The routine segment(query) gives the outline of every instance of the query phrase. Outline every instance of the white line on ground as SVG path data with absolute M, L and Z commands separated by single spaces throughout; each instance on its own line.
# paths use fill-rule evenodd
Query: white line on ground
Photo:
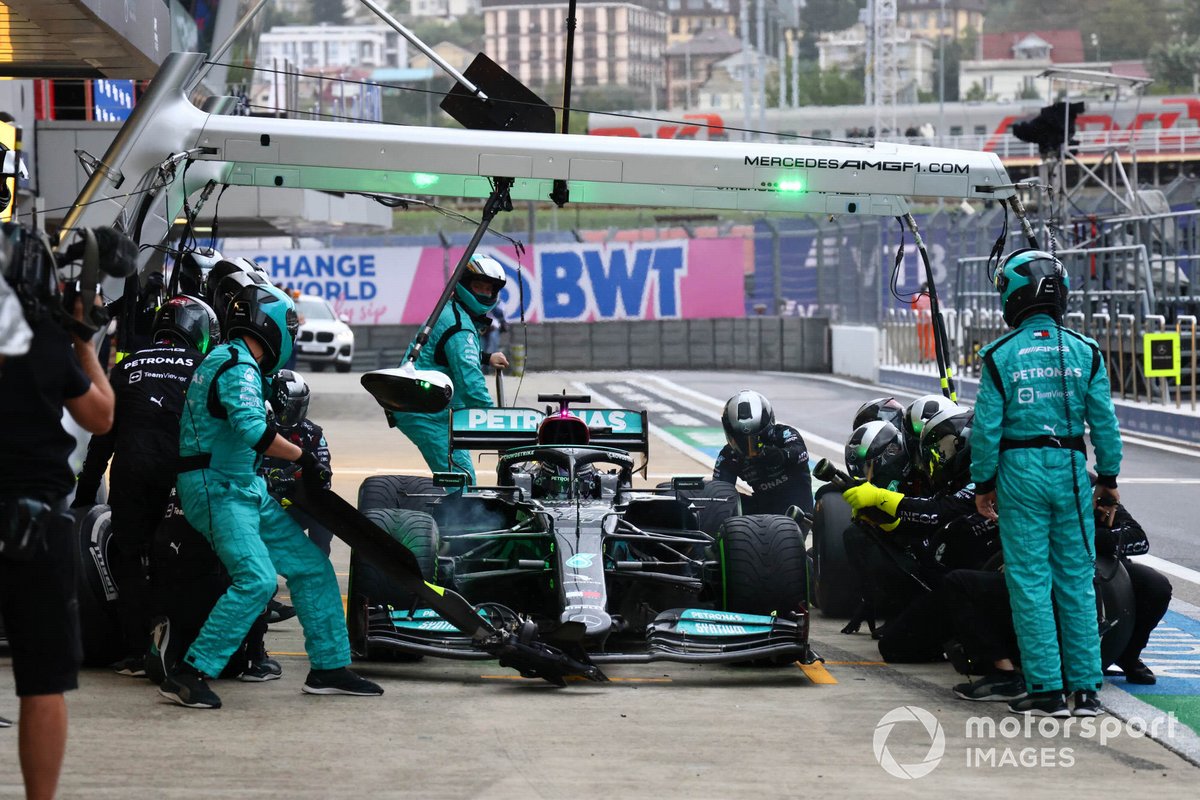
M 715 461 L 702 452 L 653 424 L 649 424 L 650 432 L 660 438 L 679 451 L 711 470 Z M 597 392 L 586 383 L 575 381 L 573 386 L 577 392 L 591 396 L 594 402 L 613 407 L 617 407 L 619 403 L 608 397 Z
M 790 373 L 774 371 L 762 372 L 771 376 L 798 378 L 820 381 L 863 390 L 873 391 L 877 390 L 900 398 L 915 398 L 923 395 L 909 388 L 892 386 L 884 384 L 873 384 L 849 380 L 831 376 L 806 373 Z M 1174 445 L 1122 430 L 1121 436 L 1124 443 L 1196 458 L 1200 458 L 1200 448 Z M 959 400 L 963 405 L 973 405 L 968 401 Z
M 1152 555 L 1132 556 L 1133 561 L 1144 564 L 1157 570 L 1200 586 L 1200 572 Z
M 724 408 L 724 402 L 718 399 L 681 385 L 657 375 L 647 375 L 643 377 L 660 384 L 673 393 L 670 399 L 677 403 L 686 407 L 692 406 L 679 399 L 678 395 L 685 395 L 706 403 L 719 410 Z M 844 446 L 812 432 L 801 428 L 797 428 L 809 449 L 813 450 L 815 445 L 823 451 L 821 454 L 834 460 L 840 460 L 844 454 Z M 711 413 L 706 409 L 695 409 L 704 413 Z

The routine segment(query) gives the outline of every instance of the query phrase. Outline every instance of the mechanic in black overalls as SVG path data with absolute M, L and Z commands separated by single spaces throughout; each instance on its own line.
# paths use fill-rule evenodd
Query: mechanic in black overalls
M 797 506 L 810 516 L 814 505 L 807 447 L 799 432 L 794 428 L 776 422 L 772 406 L 761 393 L 743 389 L 726 403 L 722 418 L 727 444 L 720 452 L 714 464 L 713 479 L 733 484 L 740 478 L 750 486 L 754 496 L 742 499 L 743 512 L 749 514 L 786 514 L 791 506 Z
M 107 499 L 112 510 L 112 535 L 109 556 L 113 577 L 119 588 L 117 605 L 126 656 L 115 667 L 119 674 L 142 677 L 150 625 L 147 566 L 154 533 L 163 516 L 174 481 L 179 450 L 179 422 L 184 394 L 193 373 L 208 352 L 219 341 L 219 327 L 215 311 L 200 299 L 182 295 L 168 299 L 158 314 L 153 329 L 154 344 L 122 360 L 113 370 L 110 381 L 116 394 L 115 421 L 109 433 L 91 439 L 72 507 L 89 507 L 95 503 L 102 476 L 112 458 L 111 483 Z

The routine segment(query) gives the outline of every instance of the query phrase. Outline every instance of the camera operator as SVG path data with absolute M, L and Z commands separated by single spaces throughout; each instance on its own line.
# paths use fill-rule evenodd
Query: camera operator
M 26 355 L 8 356 L 0 368 L 0 608 L 11 647 L 16 693 L 20 697 L 19 754 L 27 795 L 30 799 L 54 796 L 66 745 L 67 713 L 64 692 L 76 688 L 81 655 L 76 598 L 76 557 L 70 517 L 65 515 L 67 500 L 74 486 L 74 475 L 67 461 L 76 441 L 64 431 L 61 420 L 64 407 L 81 427 L 94 434 L 107 433 L 113 422 L 114 396 L 90 342 L 66 331 L 47 314 L 29 321 L 33 337 Z M 83 304 L 75 301 L 75 320 L 83 321 Z

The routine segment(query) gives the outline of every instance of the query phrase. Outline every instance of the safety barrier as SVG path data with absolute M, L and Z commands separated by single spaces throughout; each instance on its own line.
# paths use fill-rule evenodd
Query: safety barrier
M 525 347 L 523 369 L 532 371 L 638 369 L 770 370 L 796 372 L 829 372 L 831 368 L 828 319 L 774 316 L 729 319 L 665 320 L 513 325 L 501 344 L 511 357 L 514 347 Z M 416 326 L 357 326 L 354 368 L 363 370 L 397 366 L 416 331 Z

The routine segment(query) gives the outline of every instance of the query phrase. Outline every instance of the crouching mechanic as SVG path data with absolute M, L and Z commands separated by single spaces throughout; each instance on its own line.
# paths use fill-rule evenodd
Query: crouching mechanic
M 381 695 L 383 689 L 349 671 L 350 653 L 339 589 L 331 562 L 267 492 L 265 481 L 257 472 L 262 455 L 298 462 L 302 478 L 320 486 L 327 476 L 314 453 L 300 449 L 267 425 L 262 374 L 274 374 L 291 355 L 298 320 L 291 298 L 274 286 L 250 285 L 240 290 L 229 304 L 225 319 L 227 343 L 216 348 L 197 370 L 188 389 L 180 431 L 180 462 L 177 489 L 186 519 L 209 540 L 230 576 L 231 585 L 216 603 L 178 669 L 164 680 L 159 693 L 177 704 L 195 708 L 220 708 L 220 701 L 204 678 L 219 675 L 276 589 L 276 573 L 284 575 L 305 633 L 305 647 L 312 667 L 302 691 L 317 694 Z
M 438 371 L 449 376 L 455 386 L 450 406 L 451 411 L 463 408 L 487 408 L 493 404 L 486 385 L 477 329 L 480 322 L 495 306 L 506 281 L 504 269 L 496 260 L 486 256 L 475 255 L 471 258 L 450 302 L 445 307 L 431 330 L 427 346 L 420 352 L 415 365 L 417 369 Z M 469 452 L 464 450 L 449 451 L 449 418 L 446 412 L 430 413 L 388 412 L 389 424 L 400 429 L 419 449 L 430 469 L 435 472 L 462 471 L 474 484 L 475 476 Z M 491 354 L 489 361 L 494 367 L 508 364 L 502 354 Z
M 722 418 L 727 444 L 720 452 L 714 464 L 713 479 L 730 483 L 742 479 L 752 488 L 752 498 L 743 498 L 743 510 L 749 514 L 786 514 L 791 506 L 797 506 L 811 516 L 814 504 L 807 446 L 796 428 L 776 423 L 772 405 L 761 393 L 744 389 L 726 403 Z

